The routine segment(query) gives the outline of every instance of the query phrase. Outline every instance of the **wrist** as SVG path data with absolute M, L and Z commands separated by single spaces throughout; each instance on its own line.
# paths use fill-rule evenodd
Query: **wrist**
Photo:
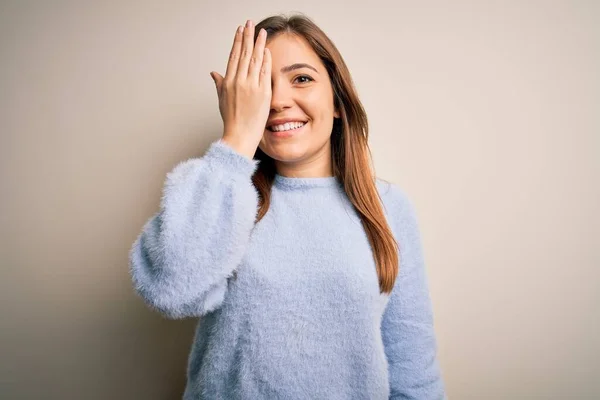
M 257 146 L 251 144 L 246 142 L 247 141 L 240 140 L 239 136 L 225 133 L 222 138 L 221 141 L 228 145 L 235 151 L 252 160 L 254 156 Z

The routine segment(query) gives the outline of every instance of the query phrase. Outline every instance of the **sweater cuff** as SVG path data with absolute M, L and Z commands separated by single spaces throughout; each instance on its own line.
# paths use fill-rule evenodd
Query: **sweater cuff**
M 215 170 L 227 171 L 235 174 L 242 175 L 249 178 L 253 175 L 257 168 L 260 160 L 252 159 L 252 160 L 238 152 L 223 141 L 219 139 L 211 144 L 205 154 L 205 159 L 212 165 Z

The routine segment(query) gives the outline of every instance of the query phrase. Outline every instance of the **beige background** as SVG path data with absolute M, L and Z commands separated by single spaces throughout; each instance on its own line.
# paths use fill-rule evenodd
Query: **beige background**
M 133 292 L 127 268 L 127 252 L 145 221 L 157 209 L 164 176 L 179 160 L 202 155 L 210 142 L 219 138 L 221 121 L 210 70 L 224 72 L 235 27 L 249 17 L 256 22 L 273 13 L 301 11 L 313 18 L 335 41 L 348 64 L 370 118 L 372 150 L 378 175 L 402 185 L 414 202 L 420 221 L 444 377 L 451 399 L 559 399 L 600 398 L 599 271 L 600 205 L 600 1 L 459 1 L 420 2 L 375 0 L 366 2 L 284 1 L 120 1 L 2 1 L 0 7 L 0 55 L 1 279 L 0 398 L 9 399 L 180 399 L 195 321 L 169 321 L 150 311 Z

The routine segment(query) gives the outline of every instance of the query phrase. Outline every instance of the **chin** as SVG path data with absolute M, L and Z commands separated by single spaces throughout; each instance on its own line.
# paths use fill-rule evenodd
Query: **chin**
M 266 149 L 262 149 L 268 156 L 278 161 L 285 162 L 292 162 L 300 160 L 304 157 L 306 153 L 306 149 L 301 145 L 290 143 L 269 143 Z

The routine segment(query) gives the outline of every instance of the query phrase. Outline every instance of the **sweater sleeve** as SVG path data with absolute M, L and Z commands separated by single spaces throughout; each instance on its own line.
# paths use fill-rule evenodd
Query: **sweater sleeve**
M 440 400 L 447 399 L 437 356 L 437 346 L 434 329 L 432 305 L 430 298 L 418 223 L 414 208 L 404 192 L 399 187 L 392 185 L 393 198 L 388 207 L 388 211 L 392 213 L 397 223 L 396 227 L 400 255 L 399 272 L 382 319 L 382 337 L 389 367 L 390 399 L 415 399 Z
M 252 183 L 251 178 L 259 163 L 240 154 L 220 140 L 212 143 L 202 158 L 194 158 L 181 162 L 166 176 L 159 211 L 146 222 L 129 252 L 129 268 L 134 288 L 147 305 L 169 318 L 199 317 L 219 307 L 223 302 L 227 287 L 228 279 L 241 261 L 245 253 L 258 210 L 258 193 Z

